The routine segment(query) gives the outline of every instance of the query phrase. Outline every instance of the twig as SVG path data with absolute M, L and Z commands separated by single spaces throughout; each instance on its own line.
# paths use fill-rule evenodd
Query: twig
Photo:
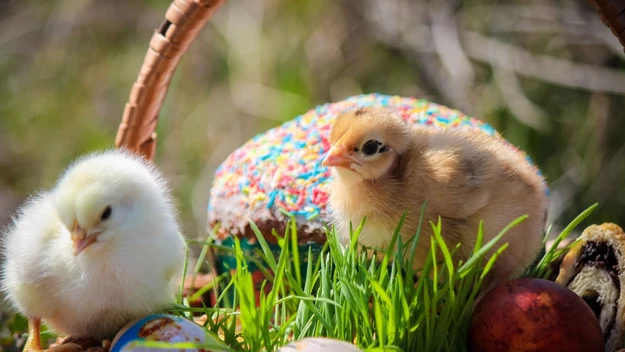
M 494 68 L 494 81 L 502 96 L 505 102 L 518 120 L 528 126 L 540 131 L 549 131 L 550 128 L 546 114 L 537 106 L 531 102 L 525 94 L 516 75 L 508 70 L 498 68 Z
M 528 50 L 487 37 L 472 31 L 464 31 L 462 37 L 466 50 L 470 57 L 479 61 L 501 68 L 515 72 L 521 75 L 564 86 L 591 91 L 598 91 L 625 94 L 625 72 L 604 68 L 599 66 L 584 64 L 578 64 L 567 60 L 555 58 L 547 55 L 530 53 Z
M 467 56 L 474 60 L 504 69 L 525 77 L 530 77 L 554 84 L 583 90 L 625 94 L 625 73 L 619 70 L 606 68 L 596 65 L 577 63 L 543 54 L 535 54 L 520 47 L 497 40 L 467 29 L 459 29 L 460 40 Z M 421 59 L 429 58 L 428 53 L 436 53 L 435 44 L 427 40 L 434 36 L 418 34 L 430 33 L 431 28 L 423 24 L 418 16 L 402 16 L 403 20 L 410 21 L 400 26 L 383 26 L 380 22 L 369 18 L 368 23 L 379 38 L 388 45 L 403 50 L 407 50 Z M 442 79 L 438 78 L 436 84 L 441 88 L 441 93 L 445 94 L 449 83 Z M 436 74 L 429 69 L 435 68 L 430 61 L 425 73 L 430 78 Z M 534 15 L 540 18 L 552 19 L 555 15 L 548 15 L 541 13 Z M 401 28 L 411 28 L 413 33 L 397 33 Z M 575 17 L 571 14 L 568 21 L 576 23 Z M 609 45 L 612 52 L 621 51 Z M 610 41 L 602 36 L 604 41 Z M 420 64 L 427 65 L 421 60 Z M 367 13 L 369 17 L 374 15 Z
M 469 111 L 468 90 L 474 84 L 475 76 L 471 63 L 464 51 L 460 41 L 458 30 L 453 18 L 450 6 L 446 1 L 439 1 L 435 2 L 431 2 L 429 8 L 429 15 L 432 23 L 430 31 L 434 48 L 443 67 L 449 76 L 445 78 L 451 80 L 451 84 L 447 85 L 450 94 L 454 99 L 454 105 L 466 111 Z
M 594 12 L 586 11 L 579 11 L 572 8 L 564 8 L 547 5 L 514 6 L 510 5 L 490 5 L 473 7 L 465 10 L 465 14 L 474 12 L 490 13 L 489 31 L 496 32 L 541 33 L 551 32 L 569 36 L 576 36 L 575 43 L 566 43 L 575 45 L 586 44 L 603 44 L 615 55 L 625 58 L 622 48 L 618 41 L 605 25 L 600 21 Z

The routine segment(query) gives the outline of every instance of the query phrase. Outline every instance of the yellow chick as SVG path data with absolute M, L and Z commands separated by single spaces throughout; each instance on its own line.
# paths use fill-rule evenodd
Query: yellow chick
M 498 260 L 492 273 L 485 284 L 485 288 L 518 275 L 533 261 L 541 248 L 548 201 L 541 178 L 522 156 L 501 141 L 481 133 L 457 129 L 446 129 L 410 124 L 386 109 L 364 108 L 338 116 L 332 128 L 330 142 L 332 146 L 322 165 L 334 168 L 330 185 L 329 200 L 330 219 L 342 241 L 348 242 L 350 221 L 356 228 L 366 215 L 367 219 L 358 243 L 373 248 L 387 248 L 404 211 L 408 212 L 401 233 L 404 243 L 416 234 L 424 201 L 427 203 L 414 261 L 415 268 L 422 267 L 430 247 L 431 221 L 437 223 L 439 215 L 442 220 L 442 234 L 449 247 L 461 243 L 457 258 L 466 259 L 474 248 L 480 220 L 484 220 L 484 243 L 496 236 L 505 226 L 520 216 L 527 214 L 529 218 L 508 232 L 500 243 L 509 242 L 509 246 Z
M 22 207 L 11 225 L 4 233 L 3 249 L 6 260 L 2 269 L 2 288 L 10 304 L 29 320 L 29 335 L 24 351 L 40 351 L 39 330 L 41 321 L 59 333 L 102 340 L 113 337 L 127 322 L 153 313 L 173 302 L 177 276 L 183 268 L 185 242 L 180 232 L 176 213 L 165 180 L 157 169 L 144 160 L 123 151 L 114 150 L 89 155 L 78 160 L 69 167 L 52 190 L 42 192 L 31 199 Z

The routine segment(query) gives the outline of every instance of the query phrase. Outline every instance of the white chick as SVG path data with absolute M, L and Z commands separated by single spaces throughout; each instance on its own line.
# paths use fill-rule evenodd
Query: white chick
M 53 189 L 36 195 L 23 206 L 4 235 L 3 248 L 6 261 L 3 266 L 2 288 L 12 306 L 29 319 L 29 337 L 24 351 L 40 351 L 39 326 L 42 321 L 59 333 L 96 339 L 112 338 L 121 327 L 130 321 L 159 311 L 174 301 L 175 283 L 183 265 L 185 242 L 179 230 L 176 213 L 165 180 L 157 169 L 146 161 L 124 151 L 115 150 L 88 155 L 78 160 L 67 169 Z
M 410 125 L 397 116 L 384 109 L 366 108 L 338 116 L 332 130 L 330 140 L 332 147 L 322 164 L 333 168 L 333 177 L 330 187 L 330 205 L 331 219 L 343 241 L 349 241 L 349 225 L 358 226 L 365 216 L 367 220 L 359 239 L 360 243 L 368 247 L 386 249 L 404 211 L 408 211 L 401 234 L 405 244 L 417 231 L 423 202 L 428 200 L 414 261 L 415 268 L 422 267 L 429 250 L 432 231 L 429 222 L 442 218 L 442 235 L 451 249 L 461 243 L 457 256 L 465 261 L 474 247 L 480 221 L 484 220 L 484 243 L 496 236 L 505 226 L 522 215 L 528 215 L 528 219 L 510 230 L 499 244 L 508 242 L 509 246 L 498 259 L 484 286 L 484 292 L 497 283 L 518 275 L 534 260 L 541 248 L 548 201 L 542 179 L 520 154 L 515 152 L 500 140 L 479 133 L 457 129 L 438 129 L 424 126 Z

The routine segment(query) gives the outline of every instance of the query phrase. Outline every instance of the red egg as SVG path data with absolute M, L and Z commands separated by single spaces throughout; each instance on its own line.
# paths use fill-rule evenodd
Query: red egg
M 475 308 L 470 324 L 469 335 L 469 343 L 470 351 L 490 352 L 495 351 L 540 352 L 538 351 L 604 352 L 604 337 L 598 320 L 583 299 L 567 288 L 550 281 L 541 279 L 518 279 L 496 287 L 485 295 Z

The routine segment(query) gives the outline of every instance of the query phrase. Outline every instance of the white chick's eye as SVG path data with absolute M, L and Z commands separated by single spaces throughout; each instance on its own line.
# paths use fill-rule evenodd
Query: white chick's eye
M 385 146 L 380 142 L 376 140 L 368 140 L 362 147 L 362 153 L 366 156 L 371 156 L 377 154 L 377 153 L 385 151 Z
M 112 214 L 112 210 L 111 206 L 107 206 L 104 210 L 101 215 L 101 221 L 104 221 L 110 218 Z

